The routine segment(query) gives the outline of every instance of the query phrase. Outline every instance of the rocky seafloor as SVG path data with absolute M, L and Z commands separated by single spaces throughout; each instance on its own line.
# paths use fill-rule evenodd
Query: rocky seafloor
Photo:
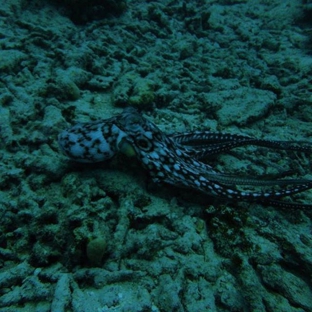
M 3 0 L 0 9 L 0 173 L 0 312 L 49 311 L 53 312 L 156 311 L 168 312 L 241 311 L 295 312 L 312 311 L 312 210 L 288 211 L 255 203 L 239 202 L 222 202 L 190 190 L 146 183 L 146 174 L 137 161 L 120 156 L 107 163 L 81 164 L 69 161 L 59 150 L 56 137 L 63 129 L 77 122 L 111 117 L 129 105 L 137 107 L 164 131 L 172 132 L 202 129 L 248 135 L 277 140 L 311 140 L 312 130 L 312 1 L 288 0 L 126 1 L 85 1 Z M 218 170 L 236 175 L 279 174 L 292 171 L 294 177 L 312 178 L 311 155 L 247 147 L 211 159 L 211 164 Z M 293 201 L 311 204 L 312 192 L 308 191 L 294 196 Z

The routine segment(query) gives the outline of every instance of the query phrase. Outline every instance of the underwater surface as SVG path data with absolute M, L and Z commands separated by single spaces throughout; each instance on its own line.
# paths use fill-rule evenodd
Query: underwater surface
M 312 205 L 312 191 L 308 190 L 282 199 L 286 202 L 296 203 L 297 207 L 289 209 L 259 202 L 224 198 L 198 192 L 195 187 L 179 187 L 179 183 L 154 183 L 138 159 L 129 156 L 134 150 L 122 144 L 125 154 L 119 153 L 102 162 L 80 163 L 66 157 L 58 143 L 58 135 L 75 124 L 120 116 L 125 107 L 135 107 L 145 118 L 171 137 L 191 131 L 210 131 L 277 141 L 303 141 L 311 145 L 312 125 L 312 0 L 191 0 L 187 1 L 37 0 L 3 0 L 0 9 L 0 307 L 0 312 L 100 312 L 112 311 L 129 312 L 174 312 L 234 311 L 299 312 L 312 311 L 312 210 L 302 205 Z M 278 150 L 257 146 L 243 146 L 207 158 L 204 162 L 217 171 L 236 177 L 312 180 L 311 151 Z M 236 189 L 233 181 L 225 187 Z

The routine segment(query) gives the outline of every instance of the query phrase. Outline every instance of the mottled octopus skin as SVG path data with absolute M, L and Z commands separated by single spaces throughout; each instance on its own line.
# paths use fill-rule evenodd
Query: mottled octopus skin
M 207 194 L 234 200 L 242 200 L 263 202 L 284 208 L 312 208 L 312 205 L 305 205 L 280 201 L 280 198 L 301 192 L 312 188 L 312 181 L 303 179 L 283 180 L 272 180 L 266 181 L 250 178 L 241 178 L 217 172 L 209 165 L 198 160 L 215 153 L 228 150 L 234 147 L 250 144 L 280 149 L 287 149 L 311 152 L 311 146 L 305 145 L 301 147 L 295 142 L 283 142 L 257 139 L 238 135 L 213 134 L 207 131 L 171 135 L 167 135 L 154 124 L 146 119 L 136 110 L 132 108 L 126 108 L 121 114 L 109 119 L 76 125 L 60 134 L 58 140 L 62 150 L 68 157 L 81 162 L 96 162 L 106 160 L 112 157 L 118 152 L 122 152 L 130 146 L 133 150 L 136 157 L 149 174 L 154 182 L 170 184 L 198 190 Z M 279 185 L 279 190 L 258 191 L 260 192 L 238 190 L 235 185 Z
M 111 118 L 104 121 L 103 120 L 92 122 L 77 124 L 69 129 L 59 134 L 58 139 L 59 144 L 64 154 L 75 161 L 89 163 L 99 162 L 107 160 L 113 157 L 118 150 L 118 143 L 127 135 L 115 126 L 115 118 Z

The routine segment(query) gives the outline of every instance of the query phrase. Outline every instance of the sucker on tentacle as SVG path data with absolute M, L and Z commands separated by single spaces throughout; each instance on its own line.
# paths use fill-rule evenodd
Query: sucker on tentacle
M 154 182 L 162 182 L 194 189 L 216 196 L 239 200 L 259 201 L 281 207 L 292 208 L 312 208 L 312 205 L 304 205 L 284 202 L 279 200 L 280 198 L 298 193 L 312 188 L 312 181 L 301 179 L 279 180 L 260 180 L 248 177 L 234 177 L 230 175 L 216 172 L 210 165 L 197 160 L 215 153 L 225 151 L 239 146 L 252 144 L 271 148 L 297 150 L 311 153 L 312 147 L 307 145 L 300 147 L 297 142 L 285 142 L 257 139 L 246 136 L 236 135 L 214 134 L 207 131 L 199 131 L 173 135 L 166 135 L 154 124 L 143 117 L 134 108 L 126 108 L 123 113 L 112 118 L 105 120 L 77 125 L 59 134 L 59 144 L 66 155 L 75 160 L 83 162 L 97 162 L 111 158 L 119 151 L 129 156 L 134 155 L 148 172 Z M 278 185 L 280 190 L 263 190 L 256 192 L 237 189 L 235 185 L 252 185 L 263 186 Z M 289 185 L 288 189 L 285 185 Z

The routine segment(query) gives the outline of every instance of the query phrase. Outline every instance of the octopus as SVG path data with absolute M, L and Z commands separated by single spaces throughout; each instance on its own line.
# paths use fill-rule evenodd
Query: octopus
M 122 153 L 130 157 L 136 157 L 139 162 L 155 183 L 164 183 L 199 191 L 206 194 L 232 201 L 245 201 L 256 202 L 287 209 L 301 209 L 312 208 L 312 205 L 282 200 L 284 198 L 308 190 L 312 188 L 312 180 L 304 179 L 269 179 L 262 177 L 238 176 L 219 172 L 207 163 L 209 156 L 223 152 L 227 152 L 236 147 L 251 145 L 280 150 L 289 150 L 308 153 L 312 152 L 312 145 L 306 142 L 265 140 L 243 135 L 237 135 L 211 132 L 207 130 L 171 134 L 167 134 L 162 131 L 153 123 L 143 116 L 134 108 L 128 107 L 120 114 L 108 119 L 77 124 L 59 134 L 58 139 L 59 146 L 64 154 L 71 159 L 78 162 L 92 163 L 105 161 L 110 159 L 118 153 Z

